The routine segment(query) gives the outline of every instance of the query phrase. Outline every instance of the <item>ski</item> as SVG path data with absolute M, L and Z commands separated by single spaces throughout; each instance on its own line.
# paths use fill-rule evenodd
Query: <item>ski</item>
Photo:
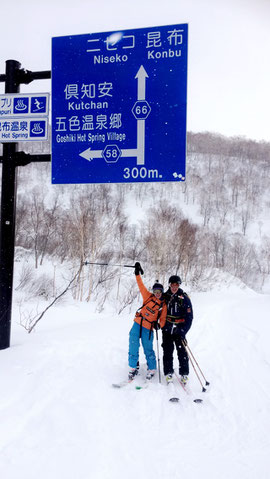
M 130 384 L 134 381 L 135 378 L 131 379 L 130 379 L 122 381 L 118 383 L 113 383 L 112 386 L 114 388 L 122 388 Z
M 138 390 L 143 389 L 147 389 L 148 387 L 152 382 L 154 378 L 154 376 L 149 379 L 145 378 L 142 384 L 141 385 L 137 385 L 134 387 Z
M 167 382 L 167 387 L 169 398 L 169 402 L 177 403 L 181 401 L 178 394 L 176 390 L 175 384 L 171 380 L 168 384 Z M 111 387 L 119 389 L 129 385 L 129 384 L 133 383 L 137 376 L 133 377 L 135 378 L 125 380 L 118 383 L 113 383 Z M 175 376 L 179 385 L 183 390 L 187 396 L 191 398 L 192 394 L 188 386 L 183 384 L 177 374 L 175 374 Z M 148 388 L 150 383 L 151 383 L 151 380 L 146 380 L 141 384 L 135 384 L 135 389 L 137 390 L 141 390 L 146 389 Z M 203 399 L 199 398 L 196 398 L 192 399 L 194 403 L 203 403 Z
M 185 385 L 183 384 L 177 374 L 175 374 L 175 378 L 176 377 L 179 384 L 188 396 L 191 396 L 191 391 L 189 389 L 187 384 Z M 203 401 L 203 399 L 199 398 L 195 398 L 194 400 L 193 398 L 193 402 L 198 403 L 202 403 Z
M 176 392 L 175 386 L 171 380 L 168 384 L 167 382 L 167 386 L 169 394 L 169 402 L 178 403 L 180 400 Z

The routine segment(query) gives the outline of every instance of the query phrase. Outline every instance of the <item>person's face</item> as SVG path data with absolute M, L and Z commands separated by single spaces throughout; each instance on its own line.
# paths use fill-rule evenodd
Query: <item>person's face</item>
M 154 294 L 157 299 L 160 299 L 162 295 L 162 291 L 160 290 L 154 290 Z
M 171 292 L 174 294 L 178 291 L 179 285 L 178 283 L 171 283 L 170 286 Z

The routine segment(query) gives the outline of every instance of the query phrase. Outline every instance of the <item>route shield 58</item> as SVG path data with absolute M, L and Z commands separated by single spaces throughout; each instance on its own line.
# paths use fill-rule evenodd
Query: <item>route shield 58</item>
M 188 24 L 178 24 L 168 26 L 60 37 L 52 38 L 52 183 L 113 183 L 130 182 L 181 181 L 185 180 L 186 136 L 187 66 Z

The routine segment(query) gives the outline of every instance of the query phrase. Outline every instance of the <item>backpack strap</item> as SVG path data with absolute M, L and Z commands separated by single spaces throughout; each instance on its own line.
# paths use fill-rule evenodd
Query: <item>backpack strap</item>
M 145 303 L 142 303 L 144 304 L 140 307 L 138 309 L 135 314 L 137 315 L 138 312 L 151 301 L 155 302 L 154 303 L 154 305 L 158 305 L 159 307 L 159 303 L 158 303 L 152 298 L 155 298 L 154 294 L 151 294 L 151 295 Z
M 149 320 L 140 314 L 139 313 L 143 307 L 147 305 L 150 301 L 153 301 L 155 306 L 156 305 L 159 306 L 157 320 L 159 319 L 164 302 L 164 300 L 162 300 L 160 304 L 156 302 L 153 298 L 155 298 L 154 294 L 152 294 L 149 298 L 136 312 L 135 316 L 139 317 L 141 318 L 140 325 L 140 333 L 139 337 L 141 338 L 142 332 L 142 324 L 143 320 L 147 321 L 147 322 L 151 323 L 151 327 L 149 333 L 149 339 L 150 339 L 153 328 L 153 322 Z
M 167 304 L 168 311 L 171 304 L 171 302 L 175 299 L 178 304 L 179 307 L 182 307 L 183 305 L 183 298 L 179 297 L 181 296 L 185 296 L 188 297 L 186 293 L 185 293 L 181 288 L 179 292 L 179 289 L 176 293 L 172 294 Z M 169 313 L 167 316 L 167 317 L 169 316 L 170 317 Z

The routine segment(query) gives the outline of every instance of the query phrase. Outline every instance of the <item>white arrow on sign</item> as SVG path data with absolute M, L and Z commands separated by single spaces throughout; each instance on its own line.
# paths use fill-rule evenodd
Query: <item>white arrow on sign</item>
M 121 150 L 120 150 L 122 154 L 120 155 L 123 157 L 137 157 L 137 149 L 123 149 Z
M 144 165 L 145 149 L 145 119 L 137 119 L 137 165 Z M 146 94 L 145 96 L 146 86 L 146 78 L 149 78 L 145 68 L 141 65 L 135 77 L 138 81 L 138 87 L 137 100 L 145 100 Z
M 91 150 L 90 146 L 89 148 L 85 150 L 81 153 L 79 155 L 85 159 L 89 161 L 91 161 L 95 158 L 101 158 L 102 156 L 102 150 Z
M 144 65 L 141 65 L 135 77 L 137 80 L 138 78 L 138 95 L 137 93 L 138 100 L 145 100 L 146 79 L 147 78 L 149 78 L 147 73 L 143 66 Z
M 137 148 L 131 149 L 124 149 L 120 150 L 121 154 L 121 157 L 137 157 L 137 165 L 144 165 L 145 151 L 145 119 L 137 119 Z M 135 77 L 138 81 L 137 100 L 141 101 L 145 100 L 146 82 L 146 78 L 149 78 L 145 68 L 141 65 Z M 78 155 L 91 162 L 95 158 L 102 158 L 102 150 L 93 150 L 92 151 L 90 147 Z
M 145 120 L 137 120 L 137 165 L 144 165 L 145 147 Z

